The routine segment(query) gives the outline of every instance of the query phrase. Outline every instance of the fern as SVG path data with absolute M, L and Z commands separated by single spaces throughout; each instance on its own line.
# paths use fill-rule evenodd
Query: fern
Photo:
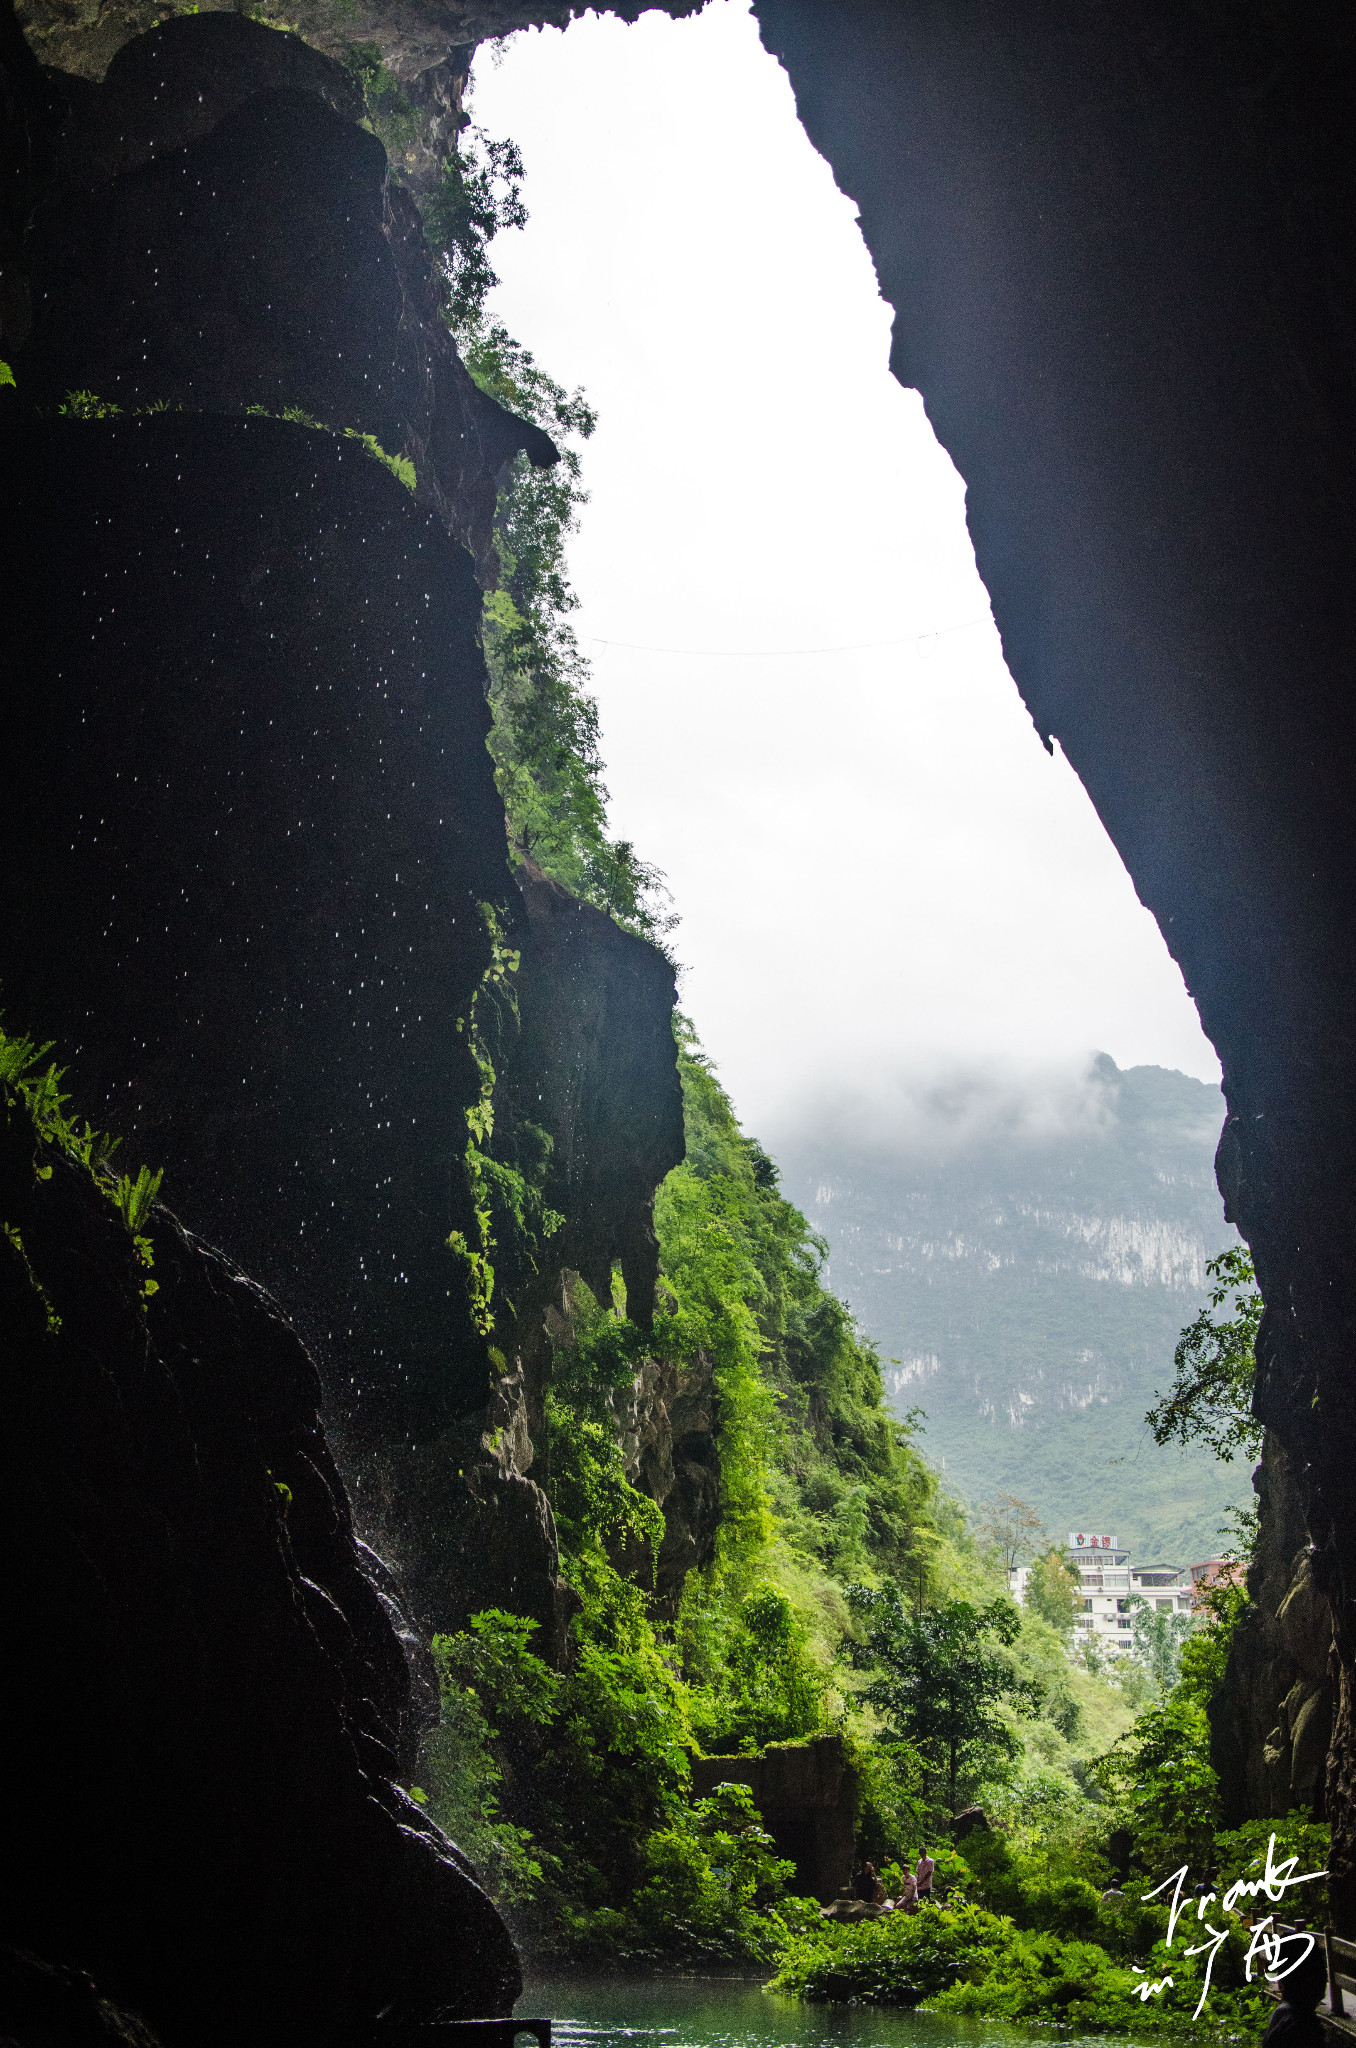
M 76 390 L 67 392 L 65 401 L 58 409 L 58 416 L 75 418 L 83 420 L 97 420 L 121 415 L 122 408 L 112 401 L 106 401 L 88 390 Z
M 127 1175 L 120 1176 L 110 1190 L 110 1197 L 122 1215 L 130 1233 L 136 1239 L 156 1200 L 163 1176 L 163 1170 L 153 1171 L 142 1165 L 134 1179 Z
M 0 1028 L 0 1084 L 24 1103 L 41 1144 L 52 1146 L 92 1175 L 97 1185 L 124 1219 L 140 1264 L 148 1270 L 154 1263 L 152 1242 L 143 1232 L 158 1195 L 164 1172 L 142 1166 L 135 1176 L 113 1174 L 109 1162 L 120 1141 L 68 1115 L 69 1098 L 59 1088 L 65 1070 L 46 1059 L 53 1049 L 51 1042 L 40 1045 L 28 1037 L 10 1035 Z M 51 1163 L 36 1163 L 34 1171 L 40 1180 L 51 1179 Z M 146 1300 L 159 1289 L 153 1278 L 144 1280 L 140 1291 Z

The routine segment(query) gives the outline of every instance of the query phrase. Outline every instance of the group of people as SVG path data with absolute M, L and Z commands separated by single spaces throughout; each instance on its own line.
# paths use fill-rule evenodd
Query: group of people
M 935 1862 L 923 1848 L 913 1871 L 905 1870 L 898 1898 L 887 1898 L 884 1884 L 875 1866 L 869 1861 L 864 1862 L 855 1887 L 858 1899 L 877 1906 L 886 1911 L 916 1912 L 921 1904 L 932 1901 L 935 1870 Z

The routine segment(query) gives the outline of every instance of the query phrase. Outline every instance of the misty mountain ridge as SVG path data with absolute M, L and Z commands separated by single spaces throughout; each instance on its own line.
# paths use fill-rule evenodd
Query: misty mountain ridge
M 786 1189 L 831 1244 L 830 1282 L 880 1344 L 895 1408 L 926 1410 L 925 1448 L 958 1494 L 972 1503 L 998 1490 L 1016 1492 L 1039 1509 L 1053 1535 L 1095 1523 L 1144 1557 L 1150 1550 L 1182 1565 L 1215 1552 L 1225 1508 L 1251 1496 L 1247 1468 L 1155 1446 L 1142 1419 L 1156 1392 L 1170 1384 L 1177 1336 L 1207 1299 L 1206 1261 L 1237 1238 L 1224 1218 L 1212 1164 L 1225 1107 L 1219 1087 L 1155 1065 L 1122 1069 L 1101 1053 L 1078 1076 L 1042 1081 L 1024 1101 L 1021 1085 L 978 1074 L 920 1088 L 872 1128 L 862 1119 L 825 1120 L 779 1148 Z

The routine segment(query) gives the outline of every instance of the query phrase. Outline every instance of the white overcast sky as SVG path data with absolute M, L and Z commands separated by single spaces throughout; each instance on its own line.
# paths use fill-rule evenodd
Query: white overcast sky
M 799 127 L 786 75 L 763 50 L 744 0 L 714 0 L 693 20 L 587 18 L 567 30 L 526 31 L 479 60 L 471 105 L 477 123 L 522 145 L 530 224 L 495 241 L 496 312 L 553 376 L 584 387 L 601 420 L 584 456 L 590 502 L 571 555 L 581 643 L 592 654 L 614 828 L 665 871 L 678 910 L 683 999 L 749 1127 L 773 1143 L 816 1103 L 851 1092 L 869 1118 L 956 1071 L 1049 1078 L 1103 1049 L 1123 1065 L 1155 1061 L 1214 1081 L 1220 1070 L 1178 973 L 1071 768 L 1044 752 L 1005 667 L 966 531 L 963 482 L 934 437 L 918 394 L 901 389 L 887 371 L 890 320 L 851 206 Z

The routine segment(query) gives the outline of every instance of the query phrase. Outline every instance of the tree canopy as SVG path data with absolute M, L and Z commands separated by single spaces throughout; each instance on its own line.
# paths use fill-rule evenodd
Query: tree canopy
M 997 1599 L 981 1607 L 954 1599 L 910 1617 L 895 1585 L 876 1588 L 859 1586 L 849 1589 L 849 1603 L 865 1626 L 864 1637 L 853 1648 L 854 1662 L 875 1669 L 861 1696 L 885 1718 L 896 1738 L 914 1745 L 936 1777 L 943 1779 L 954 1811 L 959 1786 L 985 1770 L 995 1771 L 1021 1754 L 1021 1741 L 997 1709 L 1004 1702 L 1032 1712 L 1039 1706 L 1036 1690 L 1003 1652 L 1020 1634 L 1020 1614 L 1008 1599 Z
M 1255 1345 L 1264 1306 L 1247 1248 L 1239 1245 L 1209 1261 L 1206 1270 L 1214 1283 L 1209 1304 L 1183 1332 L 1174 1354 L 1175 1378 L 1168 1394 L 1161 1396 L 1145 1416 L 1158 1445 L 1200 1443 L 1226 1463 L 1239 1453 L 1251 1461 L 1260 1455 L 1263 1427 L 1250 1411 L 1255 1371 Z M 1218 1314 L 1231 1301 L 1232 1315 Z
M 1031 1505 L 1014 1494 L 1000 1491 L 982 1503 L 978 1531 L 981 1539 L 1000 1553 L 1005 1570 L 1013 1571 L 1025 1556 L 1037 1549 L 1046 1539 L 1046 1531 L 1040 1516 Z

